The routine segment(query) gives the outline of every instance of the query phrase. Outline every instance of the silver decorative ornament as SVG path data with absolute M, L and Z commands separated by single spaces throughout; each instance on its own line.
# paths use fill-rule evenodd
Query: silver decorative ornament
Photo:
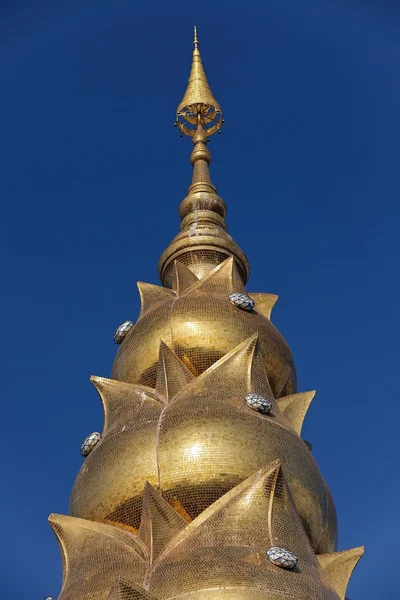
M 268 401 L 263 397 L 257 394 L 253 393 L 249 393 L 245 395 L 245 400 L 248 407 L 263 414 L 267 414 L 271 411 L 272 407 L 272 402 Z
M 87 436 L 82 445 L 80 449 L 80 452 L 83 457 L 87 457 L 98 443 L 101 439 L 102 435 L 98 432 L 94 432 Z
M 114 335 L 114 342 L 117 344 L 121 344 L 127 334 L 133 326 L 134 324 L 133 322 L 128 320 L 119 325 Z
M 235 306 L 246 311 L 250 311 L 254 309 L 255 304 L 254 300 L 245 294 L 239 293 L 233 293 L 229 295 L 230 302 Z
M 287 569 L 293 569 L 296 565 L 298 560 L 296 555 L 289 551 L 283 548 L 279 547 L 271 547 L 267 552 L 267 556 L 269 561 L 273 564 L 279 567 Z

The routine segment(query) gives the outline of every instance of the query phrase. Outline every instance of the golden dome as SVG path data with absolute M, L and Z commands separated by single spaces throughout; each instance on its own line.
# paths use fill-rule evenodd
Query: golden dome
M 71 515 L 87 519 L 117 522 L 137 528 L 140 520 L 143 484 L 146 480 L 160 488 L 165 499 L 182 507 L 189 518 L 195 518 L 219 497 L 271 461 L 281 459 L 298 510 L 313 547 L 325 552 L 334 550 L 337 536 L 336 523 L 327 513 L 329 491 L 309 450 L 299 435 L 306 410 L 314 393 L 295 394 L 275 400 L 265 370 L 258 335 L 254 334 L 196 377 L 166 344 L 162 343 L 157 368 L 156 389 L 102 378 L 92 378 L 102 398 L 105 414 L 105 424 L 102 439 L 85 461 L 77 478 L 71 498 Z M 244 401 L 248 392 L 259 394 L 274 406 L 270 414 L 264 415 L 251 409 Z
M 112 377 L 119 380 L 151 387 L 156 385 L 159 340 L 163 339 L 174 351 L 194 375 L 199 375 L 249 336 L 257 333 L 266 370 L 275 397 L 296 392 L 296 374 L 291 351 L 283 337 L 270 321 L 270 312 L 278 297 L 270 294 L 250 294 L 256 301 L 255 310 L 246 313 L 230 304 L 229 295 L 235 292 L 246 292 L 235 262 L 232 257 L 216 267 L 206 276 L 199 280 L 182 264 L 175 261 L 173 283 L 175 291 L 148 284 L 138 284 L 141 296 L 142 307 L 138 322 L 129 332 L 119 349 L 112 370 Z
M 289 597 L 295 600 L 344 600 L 348 580 L 354 567 L 363 553 L 363 547 L 343 552 L 314 555 L 298 515 L 279 461 L 274 461 L 248 478 L 214 502 L 190 523 L 184 518 L 149 484 L 144 485 L 143 508 L 137 532 L 125 531 L 113 525 L 97 523 L 78 518 L 52 515 L 50 522 L 58 538 L 63 558 L 63 586 L 59 600 L 166 600 L 178 597 L 194 600 L 213 599 L 217 598 L 225 600 L 259 599 L 284 600 Z M 269 561 L 267 555 L 269 549 L 277 546 L 290 551 L 297 558 L 297 566 L 291 570 L 282 569 Z

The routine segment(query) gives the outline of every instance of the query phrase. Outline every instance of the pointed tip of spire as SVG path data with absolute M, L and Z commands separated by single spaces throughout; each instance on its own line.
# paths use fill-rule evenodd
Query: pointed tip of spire
M 222 111 L 212 92 L 208 83 L 202 62 L 198 45 L 197 27 L 194 25 L 194 47 L 192 65 L 187 89 L 183 98 L 177 109 L 177 117 L 176 124 L 183 134 L 193 137 L 199 124 L 206 132 L 208 136 L 212 135 L 220 130 L 222 123 Z

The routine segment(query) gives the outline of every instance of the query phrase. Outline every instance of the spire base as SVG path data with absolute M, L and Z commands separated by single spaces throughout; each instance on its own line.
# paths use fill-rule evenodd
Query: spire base
M 196 226 L 193 215 L 189 214 L 186 227 L 174 239 L 161 257 L 159 263 L 159 273 L 162 284 L 168 288 L 172 287 L 174 261 L 178 260 L 200 279 L 206 275 L 229 257 L 233 256 L 243 283 L 247 282 L 250 270 L 249 263 L 244 253 L 230 237 L 223 227 L 218 225 L 211 218 L 209 221 L 203 220 Z M 215 218 L 217 214 L 213 213 Z
M 195 46 L 189 84 L 183 100 L 177 110 L 177 124 L 181 132 L 191 136 L 194 145 L 189 159 L 193 167 L 193 177 L 187 195 L 180 205 L 181 230 L 161 256 L 159 263 L 159 273 L 163 286 L 172 288 L 174 260 L 179 259 L 199 280 L 229 257 L 234 257 L 243 285 L 247 281 L 249 274 L 249 263 L 244 253 L 226 231 L 225 217 L 227 212 L 225 202 L 217 193 L 216 187 L 212 184 L 209 169 L 211 155 L 207 146 L 207 138 L 220 129 L 222 122 L 221 109 L 210 90 L 203 67 L 198 46 L 197 34 L 195 33 Z

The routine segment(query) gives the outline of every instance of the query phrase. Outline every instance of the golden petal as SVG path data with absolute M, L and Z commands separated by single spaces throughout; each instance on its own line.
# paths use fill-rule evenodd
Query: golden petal
M 187 540 L 191 546 L 205 545 L 218 548 L 244 545 L 252 549 L 252 553 L 259 553 L 275 545 L 291 549 L 299 558 L 303 557 L 308 562 L 315 562 L 314 557 L 291 494 L 283 474 L 280 462 L 277 460 L 245 480 L 216 501 L 185 527 L 170 543 L 160 557 L 161 562 L 165 556 L 178 552 L 178 546 Z
M 364 553 L 364 547 L 363 546 L 345 551 L 327 554 L 318 555 L 317 558 L 318 562 L 323 573 L 323 576 L 332 589 L 333 588 L 341 600 L 345 600 L 346 591 L 350 577 L 356 565 Z
M 277 399 L 278 406 L 298 435 L 301 434 L 302 427 L 305 416 L 316 392 L 314 390 L 281 397 Z
M 148 311 L 153 310 L 156 306 L 165 302 L 173 302 L 176 298 L 175 292 L 167 288 L 143 282 L 138 282 L 137 285 L 139 290 L 141 302 L 141 311 L 139 317 L 140 320 Z
M 163 399 L 159 397 L 156 391 L 149 387 L 137 385 L 97 376 L 91 376 L 90 380 L 97 390 L 103 405 L 104 415 L 104 419 L 103 438 L 118 423 L 126 424 L 124 423 L 135 418 L 135 413 L 140 411 L 144 401 L 160 403 L 163 403 Z
M 176 512 L 148 482 L 146 482 L 143 500 L 143 507 L 139 535 L 140 538 L 149 550 L 150 562 L 152 564 L 157 557 L 164 548 L 181 530 L 187 526 L 187 521 Z
M 198 394 L 206 392 L 210 397 L 217 394 L 219 402 L 232 401 L 232 397 L 236 397 L 235 404 L 241 408 L 245 408 L 244 399 L 246 392 L 258 393 L 273 403 L 275 402 L 264 367 L 258 342 L 258 334 L 256 333 L 238 345 L 191 382 L 176 396 L 174 402 L 182 400 L 182 398 L 191 397 L 196 399 L 196 404 L 199 400 Z
M 160 348 L 159 361 L 157 374 L 156 391 L 165 398 L 168 403 L 190 382 L 195 378 L 194 376 L 185 365 L 165 343 L 161 339 Z
M 278 299 L 277 295 L 265 293 L 257 293 L 249 292 L 250 297 L 255 301 L 255 310 L 260 313 L 268 319 L 270 320 L 272 310 Z
M 176 293 L 178 297 L 190 287 L 199 280 L 197 276 L 189 269 L 184 264 L 175 259 L 172 277 L 172 288 Z
M 228 295 L 231 293 L 236 292 L 245 293 L 245 288 L 233 255 L 217 266 L 205 276 L 185 291 L 183 295 L 188 296 L 200 293 L 214 295 Z
M 117 573 L 133 584 L 141 584 L 144 580 L 148 565 L 148 554 L 146 548 L 139 538 L 127 532 L 113 526 L 62 515 L 52 514 L 48 519 L 57 537 L 62 557 L 63 571 L 63 583 L 59 600 L 78 600 L 91 597 L 101 600 L 106 600 L 113 584 Z

